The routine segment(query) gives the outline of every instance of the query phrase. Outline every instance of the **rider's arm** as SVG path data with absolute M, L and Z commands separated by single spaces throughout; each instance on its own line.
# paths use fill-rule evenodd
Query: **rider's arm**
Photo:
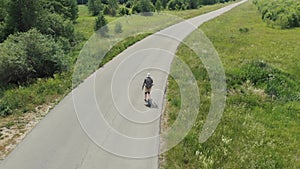
M 146 81 L 145 79 L 142 86 L 142 89 L 143 91 Z

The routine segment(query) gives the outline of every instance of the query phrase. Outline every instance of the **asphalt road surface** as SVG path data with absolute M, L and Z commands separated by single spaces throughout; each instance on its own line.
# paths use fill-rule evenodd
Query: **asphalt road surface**
M 160 117 L 163 107 L 163 98 L 170 66 L 177 48 L 181 41 L 204 22 L 214 18 L 226 12 L 245 1 L 240 2 L 212 12 L 190 19 L 167 28 L 155 34 L 150 36 L 130 47 L 102 68 L 97 71 L 88 78 L 61 101 L 32 131 L 0 165 L 0 169 L 157 169 L 159 164 L 158 160 L 158 156 L 160 145 L 159 137 L 160 123 Z M 150 72 L 155 84 L 153 88 L 152 95 L 153 100 L 156 104 L 156 107 L 149 109 L 144 104 L 141 86 L 147 72 Z

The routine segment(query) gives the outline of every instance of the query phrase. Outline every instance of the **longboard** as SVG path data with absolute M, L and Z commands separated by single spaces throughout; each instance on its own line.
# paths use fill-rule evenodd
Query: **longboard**
M 146 102 L 145 106 L 151 108 L 158 108 L 157 104 L 151 99 L 148 99 Z

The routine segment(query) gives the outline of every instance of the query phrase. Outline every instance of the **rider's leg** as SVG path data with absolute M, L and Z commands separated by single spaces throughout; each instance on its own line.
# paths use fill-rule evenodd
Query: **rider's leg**
M 145 94 L 144 101 L 147 101 L 147 92 L 145 90 Z

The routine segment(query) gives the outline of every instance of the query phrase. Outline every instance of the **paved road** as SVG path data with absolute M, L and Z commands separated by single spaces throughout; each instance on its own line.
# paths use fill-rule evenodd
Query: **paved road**
M 136 44 L 130 47 L 109 63 L 89 77 L 85 82 L 75 89 L 59 103 L 17 147 L 0 165 L 0 169 L 97 169 L 158 169 L 159 136 L 157 136 L 159 132 L 160 117 L 163 103 L 163 96 L 170 66 L 175 52 L 181 40 L 182 40 L 200 25 L 204 22 L 209 20 L 246 1 L 241 2 L 221 9 L 189 20 L 172 26 L 144 39 Z M 150 109 L 144 106 L 143 95 L 141 91 L 141 83 L 147 72 L 151 72 L 155 82 L 152 96 L 158 107 Z

